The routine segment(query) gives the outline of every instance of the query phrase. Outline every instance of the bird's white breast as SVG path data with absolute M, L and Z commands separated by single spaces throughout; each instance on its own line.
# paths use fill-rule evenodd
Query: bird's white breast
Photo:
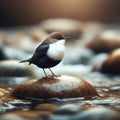
M 59 40 L 58 42 L 51 44 L 50 45 L 49 50 L 48 48 L 47 56 L 53 59 L 54 60 L 62 60 L 63 56 L 64 58 L 65 46 L 65 40 L 63 39 L 64 40 Z

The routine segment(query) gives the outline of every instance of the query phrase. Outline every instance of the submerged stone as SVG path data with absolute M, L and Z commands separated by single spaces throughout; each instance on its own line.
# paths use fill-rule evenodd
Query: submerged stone
M 32 98 L 39 98 L 43 99 L 54 98 L 67 98 L 82 97 L 86 97 L 91 96 L 89 97 L 98 96 L 98 94 L 95 88 L 87 82 L 84 80 L 80 78 L 70 76 L 62 75 L 62 76 L 46 78 L 43 78 L 39 80 L 31 80 L 24 83 L 18 86 L 12 91 L 11 95 L 17 98 L 23 99 Z

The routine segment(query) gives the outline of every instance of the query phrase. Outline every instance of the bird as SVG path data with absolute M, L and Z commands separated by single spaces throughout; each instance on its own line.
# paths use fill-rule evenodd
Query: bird
M 29 66 L 31 64 L 33 64 L 39 67 L 40 68 L 42 68 L 44 73 L 47 78 L 49 76 L 45 73 L 47 72 L 44 70 L 48 68 L 52 74 L 52 77 L 56 77 L 56 76 L 52 70 L 51 71 L 51 67 L 53 67 L 60 63 L 64 56 L 65 50 L 65 42 L 68 38 L 69 40 L 69 37 L 65 37 L 62 33 L 58 32 L 54 32 L 50 34 L 45 38 L 45 39 L 41 41 L 39 46 L 36 49 L 34 53 L 31 58 L 30 58 L 26 60 L 20 61 L 20 63 L 27 62 L 29 62 Z

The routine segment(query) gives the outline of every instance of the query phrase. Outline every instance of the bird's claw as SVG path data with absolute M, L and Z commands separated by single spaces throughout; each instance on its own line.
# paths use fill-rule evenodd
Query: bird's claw
M 48 75 L 48 78 L 56 78 L 60 76 L 61 75 Z

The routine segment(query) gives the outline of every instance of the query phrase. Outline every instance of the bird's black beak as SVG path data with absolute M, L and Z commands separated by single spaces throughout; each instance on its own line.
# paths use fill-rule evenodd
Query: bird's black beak
M 65 40 L 66 38 L 66 40 L 71 38 L 69 37 L 64 37 Z

